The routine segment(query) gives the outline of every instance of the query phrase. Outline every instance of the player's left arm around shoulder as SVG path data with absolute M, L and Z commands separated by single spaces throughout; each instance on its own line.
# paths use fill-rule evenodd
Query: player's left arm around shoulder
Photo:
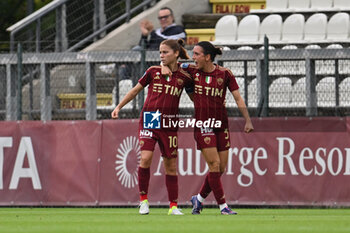
M 112 118 L 118 118 L 118 114 L 119 112 L 122 108 L 124 106 L 133 99 L 134 99 L 141 90 L 143 90 L 144 87 L 139 83 L 137 83 L 124 97 L 116 107 L 111 114 Z
M 248 110 L 244 101 L 240 94 L 238 89 L 231 92 L 239 109 L 241 113 L 245 119 L 246 123 L 245 124 L 244 131 L 248 133 L 254 130 L 254 128 L 251 121 Z

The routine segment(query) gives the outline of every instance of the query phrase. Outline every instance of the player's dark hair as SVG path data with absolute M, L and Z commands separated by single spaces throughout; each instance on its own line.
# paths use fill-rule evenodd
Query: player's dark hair
M 162 10 L 169 10 L 170 12 L 170 14 L 173 18 L 173 22 L 174 24 L 175 20 L 172 9 L 168 7 L 163 7 L 159 9 Z
M 173 40 L 169 39 L 161 42 L 161 46 L 163 44 L 169 46 L 174 52 L 178 51 L 179 52 L 179 56 L 177 57 L 184 59 L 188 59 L 190 58 L 186 50 L 183 46 L 184 46 L 184 41 L 183 39 Z
M 222 52 L 221 48 L 216 47 L 211 43 L 208 41 L 202 41 L 196 44 L 196 46 L 198 46 L 202 47 L 203 51 L 204 54 L 207 55 L 209 54 L 212 62 L 213 60 L 214 62 L 216 55 L 221 55 L 222 53 Z

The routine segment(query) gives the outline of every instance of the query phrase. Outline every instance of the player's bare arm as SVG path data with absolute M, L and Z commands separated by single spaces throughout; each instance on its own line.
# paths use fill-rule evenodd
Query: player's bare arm
M 124 97 L 121 101 L 116 107 L 111 114 L 111 115 L 113 119 L 117 119 L 118 118 L 118 114 L 119 112 L 122 108 L 124 106 L 137 96 L 137 95 L 143 88 L 143 87 L 140 83 L 136 83 L 138 84 L 130 90 Z
M 239 90 L 234 90 L 232 93 L 232 94 L 239 109 L 241 113 L 245 119 L 246 123 L 245 124 L 244 130 L 247 134 L 248 133 L 254 130 L 254 128 L 253 126 L 245 103 L 239 92 Z

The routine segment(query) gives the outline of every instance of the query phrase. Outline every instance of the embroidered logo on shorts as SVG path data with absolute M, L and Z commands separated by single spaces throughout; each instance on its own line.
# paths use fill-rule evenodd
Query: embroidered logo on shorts
M 160 129 L 161 127 L 161 114 L 158 109 L 156 112 L 144 112 L 143 115 L 143 128 L 146 129 Z
M 226 147 L 230 147 L 230 142 L 227 142 Z
M 177 155 L 177 150 L 176 149 L 170 154 L 173 155 Z
M 211 138 L 209 137 L 205 137 L 204 140 L 205 143 L 208 144 L 211 142 Z
M 139 144 L 141 148 L 144 144 L 144 141 L 142 139 L 139 143 Z

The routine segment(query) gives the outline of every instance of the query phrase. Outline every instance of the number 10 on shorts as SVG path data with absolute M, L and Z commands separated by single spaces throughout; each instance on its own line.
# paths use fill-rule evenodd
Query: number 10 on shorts
M 177 136 L 168 136 L 169 140 L 169 147 L 172 148 L 177 148 L 178 142 Z

